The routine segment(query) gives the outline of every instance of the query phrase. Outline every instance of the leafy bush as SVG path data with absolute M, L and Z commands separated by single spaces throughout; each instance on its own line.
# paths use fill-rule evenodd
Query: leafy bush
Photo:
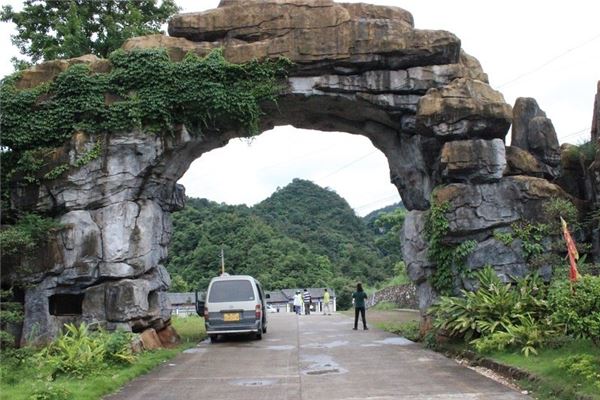
M 551 317 L 554 323 L 562 329 L 564 333 L 579 338 L 588 338 L 592 340 L 596 343 L 600 343 L 600 277 L 596 276 L 585 275 L 573 284 L 566 280 L 557 280 L 553 282 L 549 290 L 548 297 L 548 301 L 549 309 L 553 311 Z
M 0 245 L 3 256 L 10 256 L 18 253 L 22 254 L 33 249 L 38 246 L 48 238 L 49 232 L 58 227 L 57 223 L 50 218 L 43 217 L 35 214 L 26 214 L 14 225 L 12 225 L 0 231 Z
M 544 202 L 543 207 L 543 215 L 549 227 L 550 232 L 553 234 L 561 234 L 562 228 L 560 218 L 562 217 L 568 224 L 570 230 L 575 230 L 579 228 L 578 217 L 578 211 L 574 204 L 570 200 L 561 198 L 554 198 Z
M 134 334 L 122 331 L 110 333 L 103 331 L 91 331 L 86 323 L 82 323 L 78 326 L 71 324 L 66 324 L 64 334 L 51 344 L 36 354 L 37 360 L 50 368 L 52 377 L 62 373 L 82 378 L 87 375 L 92 374 L 105 367 L 107 363 L 118 364 L 132 364 L 137 358 L 132 349 L 131 345 Z
M 520 347 L 523 354 L 527 357 L 531 354 L 538 354 L 536 349 L 546 344 L 549 339 L 555 336 L 555 332 L 551 327 L 548 320 L 536 321 L 530 314 L 517 316 L 518 324 L 511 323 L 502 327 L 506 330 L 493 332 L 492 334 L 475 339 L 470 342 L 476 350 L 482 353 L 490 352 L 496 350 L 501 351 L 508 347 Z
M 9 332 L 10 328 L 21 322 L 23 318 L 22 306 L 20 303 L 13 301 L 13 297 L 12 290 L 0 290 L 0 349 L 4 349 L 8 347 L 13 347 L 15 344 L 15 337 Z
M 566 371 L 569 374 L 573 376 L 579 377 L 585 380 L 593 383 L 600 391 L 600 358 L 587 354 L 580 354 L 563 358 L 558 361 L 559 368 Z
M 462 297 L 442 297 L 430 310 L 434 317 L 434 328 L 450 336 L 464 339 L 472 344 L 480 351 L 488 351 L 496 348 L 501 349 L 507 346 L 522 346 L 522 351 L 527 355 L 535 352 L 535 347 L 541 345 L 553 332 L 546 317 L 548 313 L 548 307 L 545 297 L 545 288 L 542 281 L 536 274 L 517 281 L 516 286 L 502 283 L 492 268 L 488 267 L 475 273 L 480 288 L 474 292 L 462 291 Z
M 138 358 L 134 353 L 131 345 L 135 335 L 129 332 L 121 331 L 114 331 L 116 332 L 109 333 L 103 332 L 101 336 L 105 346 L 105 361 L 112 362 L 118 364 L 132 364 Z
M 69 400 L 73 398 L 72 394 L 65 388 L 59 385 L 52 383 L 46 382 L 43 387 L 36 389 L 30 397 L 30 400 Z
M 78 326 L 71 324 L 65 324 L 66 332 L 50 345 L 38 353 L 38 358 L 41 363 L 45 363 L 51 367 L 53 377 L 59 373 L 63 373 L 79 377 L 83 377 L 96 371 L 104 365 L 104 359 L 106 351 L 105 343 L 100 335 L 93 335 L 86 324 L 82 323 Z

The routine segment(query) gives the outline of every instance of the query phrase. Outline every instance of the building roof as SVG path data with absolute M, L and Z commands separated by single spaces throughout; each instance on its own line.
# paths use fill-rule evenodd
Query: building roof
M 286 303 L 290 300 L 289 299 L 281 290 L 276 290 L 278 291 L 271 291 L 265 292 L 270 295 L 270 298 L 266 300 L 269 303 Z
M 304 288 L 288 288 L 277 291 L 267 292 L 271 294 L 271 299 L 267 302 L 282 302 L 287 300 L 279 300 L 284 296 L 288 301 L 292 301 L 296 291 L 301 291 L 299 292 L 303 294 Z M 318 299 L 323 298 L 325 288 L 306 288 L 310 293 L 312 299 Z M 327 288 L 330 294 L 331 298 L 335 298 L 335 291 L 331 288 Z M 277 294 L 275 298 L 272 293 L 281 293 L 281 295 Z M 277 298 L 277 300 L 274 299 Z
M 195 302 L 195 293 L 193 292 L 185 292 L 181 293 L 167 293 L 169 301 L 170 301 L 171 305 L 190 304 L 194 304 Z

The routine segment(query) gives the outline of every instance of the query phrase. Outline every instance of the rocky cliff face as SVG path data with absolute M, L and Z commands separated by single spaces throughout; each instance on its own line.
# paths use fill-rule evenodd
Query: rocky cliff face
M 279 56 L 289 57 L 295 64 L 277 109 L 266 107 L 262 129 L 284 124 L 325 131 L 340 131 L 367 136 L 388 158 L 391 181 L 396 185 L 409 212 L 403 234 L 403 247 L 408 270 L 417 287 L 422 311 L 428 307 L 437 295 L 427 280 L 437 265 L 427 258 L 427 242 L 424 237 L 424 211 L 430 207 L 434 187 L 443 185 L 437 192 L 437 200 L 448 201 L 449 241 L 476 239 L 478 244 L 467 262 L 471 270 L 492 263 L 502 275 L 526 272 L 521 251 L 493 240 L 493 233 L 522 218 L 536 215 L 544 199 L 565 194 L 560 188 L 543 178 L 553 177 L 559 164 L 556 135 L 547 117 L 531 102 L 511 108 L 499 92 L 490 87 L 479 62 L 461 49 L 459 38 L 449 32 L 414 29 L 411 13 L 396 7 L 338 3 L 328 0 L 223 1 L 216 10 L 174 16 L 169 23 L 169 36 L 156 35 L 134 38 L 124 44 L 124 50 L 164 47 L 175 62 L 189 52 L 203 55 L 220 46 L 229 60 L 236 63 Z M 100 140 L 105 144 L 103 156 L 46 186 L 23 187 L 12 194 L 15 208 L 32 209 L 55 215 L 65 227 L 56 238 L 55 249 L 46 269 L 28 279 L 24 338 L 39 333 L 39 339 L 50 338 L 67 318 L 140 331 L 148 327 L 160 329 L 170 318 L 165 292 L 170 280 L 162 265 L 170 238 L 170 212 L 183 206 L 183 188 L 176 183 L 193 160 L 203 153 L 224 145 L 240 132 L 220 132 L 192 138 L 183 127 L 174 138 L 162 138 L 139 131 L 92 137 L 80 132 L 60 152 L 73 165 L 78 155 Z M 89 62 L 94 73 L 110 70 L 110 63 L 90 56 L 43 64 L 25 72 L 18 86 L 25 89 L 51 79 L 72 63 Z M 75 315 L 56 312 L 64 299 L 76 299 L 80 304 Z M 505 148 L 504 139 L 513 120 L 519 122 L 513 130 L 514 148 Z

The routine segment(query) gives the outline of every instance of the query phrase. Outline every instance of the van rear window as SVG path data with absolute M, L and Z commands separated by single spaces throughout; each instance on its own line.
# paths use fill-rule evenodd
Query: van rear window
M 247 301 L 255 300 L 253 288 L 250 281 L 246 280 L 229 280 L 225 281 L 218 281 L 213 283 L 210 290 L 208 302 L 224 302 Z

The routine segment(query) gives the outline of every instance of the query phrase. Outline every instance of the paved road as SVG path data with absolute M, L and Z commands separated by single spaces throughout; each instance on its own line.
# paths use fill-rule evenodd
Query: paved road
M 269 314 L 269 332 L 259 341 L 248 338 L 237 338 L 214 344 L 203 342 L 150 373 L 133 381 L 116 394 L 105 398 L 112 400 L 194 399 L 213 400 L 217 399 L 236 400 L 258 399 L 265 400 L 306 400 L 367 399 L 376 400 L 475 399 L 508 400 L 530 398 L 476 373 L 435 352 L 426 350 L 407 340 L 376 329 L 353 331 L 351 319 L 342 315 L 324 316 L 320 315 L 300 316 L 283 314 Z

